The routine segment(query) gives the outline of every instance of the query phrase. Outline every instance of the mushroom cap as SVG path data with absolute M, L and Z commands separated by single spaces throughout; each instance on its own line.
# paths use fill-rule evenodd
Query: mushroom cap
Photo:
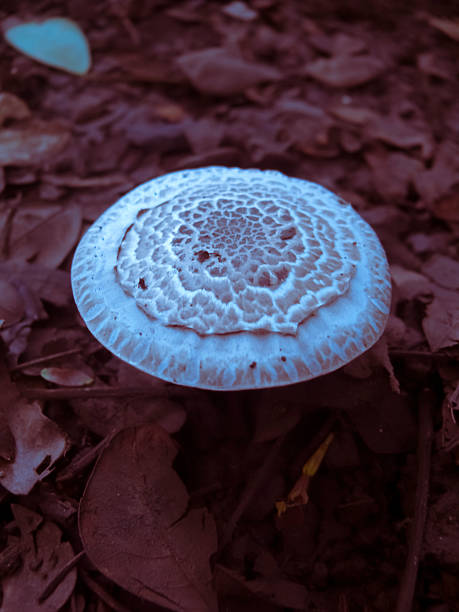
M 370 348 L 382 334 L 388 317 L 391 292 L 390 275 L 385 253 L 374 231 L 351 206 L 320 185 L 273 171 L 219 167 L 207 167 L 169 173 L 138 186 L 106 210 L 84 235 L 76 251 L 72 266 L 72 286 L 76 304 L 90 331 L 108 350 L 132 365 L 156 377 L 182 385 L 218 390 L 233 390 L 272 387 L 304 381 L 335 370 Z

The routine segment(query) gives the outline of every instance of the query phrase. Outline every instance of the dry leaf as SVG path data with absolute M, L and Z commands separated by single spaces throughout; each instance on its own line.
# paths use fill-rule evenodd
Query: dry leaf
M 326 85 L 333 87 L 352 87 L 366 83 L 380 76 L 385 67 L 384 63 L 377 58 L 370 56 L 339 56 L 328 59 L 318 59 L 306 65 L 305 70 L 305 74 L 317 80 Z
M 0 125 L 3 125 L 6 119 L 24 119 L 30 117 L 30 111 L 25 102 L 13 94 L 6 92 L 2 92 L 0 95 Z
M 216 47 L 191 52 L 178 57 L 177 63 L 196 89 L 204 93 L 222 96 L 240 93 L 249 88 L 259 83 L 279 80 L 282 75 L 278 70 L 267 65 L 248 62 L 231 54 L 225 49 Z
M 76 581 L 76 570 L 72 569 L 59 583 L 56 588 L 45 601 L 39 602 L 40 595 L 49 583 L 73 557 L 73 551 L 70 543 L 61 541 L 62 531 L 52 522 L 43 522 L 41 516 L 24 507 L 14 504 L 11 507 L 18 526 L 21 532 L 22 565 L 20 569 L 11 575 L 4 577 L 2 582 L 3 598 L 0 612 L 56 612 L 65 604 L 73 591 Z
M 384 150 L 366 153 L 365 158 L 372 171 L 372 175 L 375 186 L 380 195 L 387 200 L 402 199 L 406 197 L 410 186 L 418 173 L 423 171 L 424 165 L 419 160 L 400 153 L 389 153 Z
M 403 149 L 407 149 L 420 146 L 423 159 L 431 158 L 433 151 L 433 140 L 427 126 L 414 127 L 396 115 L 391 116 L 379 116 L 371 121 L 368 126 L 368 132 L 370 137 L 378 139 L 388 144 L 396 146 Z M 419 167 L 419 171 L 423 168 Z
M 24 303 L 22 298 L 15 286 L 0 276 L 0 320 L 3 320 L 3 326 L 6 327 L 14 324 L 21 320 L 24 314 Z
M 48 381 L 63 386 L 83 386 L 92 384 L 94 379 L 87 373 L 73 368 L 55 367 L 49 367 L 41 370 L 41 377 Z
M 81 209 L 76 206 L 70 206 L 61 210 L 40 222 L 32 229 L 13 242 L 10 249 L 11 254 L 10 259 L 16 262 L 24 262 L 32 260 L 37 264 L 49 268 L 57 268 L 74 247 L 80 234 L 81 226 Z
M 69 143 L 70 137 L 68 130 L 58 123 L 34 120 L 24 127 L 6 128 L 0 129 L 0 165 L 12 165 L 23 166 L 37 164 L 46 161 L 60 151 Z
M 427 306 L 426 313 L 422 323 L 422 326 L 431 350 L 436 351 L 447 347 L 456 345 L 459 341 L 459 301 L 457 292 L 444 289 L 431 282 L 431 288 L 435 296 L 432 302 Z
M 216 550 L 216 529 L 213 519 L 205 509 L 187 509 L 189 497 L 184 485 L 171 466 L 176 454 L 176 445 L 162 428 L 151 424 L 124 430 L 114 436 L 100 457 L 88 482 L 80 507 L 79 521 L 80 533 L 87 555 L 99 570 L 116 583 L 140 597 L 174 611 L 217 611 L 216 597 L 211 587 L 209 558 Z
M 459 19 L 453 20 L 438 18 L 433 16 L 428 18 L 428 21 L 430 25 L 439 30 L 454 40 L 459 41 Z
M 73 298 L 70 283 L 70 276 L 68 272 L 61 270 L 54 270 L 35 263 L 24 263 L 12 261 L 0 262 L 0 275 L 6 275 L 11 282 L 21 281 L 27 286 L 29 290 L 35 294 L 40 298 L 48 301 L 57 306 L 65 306 L 73 303 Z
M 423 272 L 427 275 L 439 285 L 447 289 L 455 290 L 459 290 L 459 262 L 451 258 L 438 254 L 434 254 L 423 266 Z M 459 308 L 459 293 L 457 299 Z
M 9 426 L 15 441 L 16 451 L 14 461 L 2 465 L 0 483 L 13 494 L 22 495 L 28 494 L 36 483 L 48 476 L 52 469 L 53 464 L 64 454 L 67 445 L 65 437 L 57 425 L 43 414 L 38 402 L 29 403 L 18 395 L 16 401 L 12 404 L 5 407 Z

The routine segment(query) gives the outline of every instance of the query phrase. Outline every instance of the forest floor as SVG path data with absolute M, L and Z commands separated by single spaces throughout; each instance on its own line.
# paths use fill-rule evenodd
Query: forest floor
M 459 77 L 459 14 L 453 2 L 395 2 L 267 0 L 236 2 L 121 0 L 3 1 L 0 10 L 4 36 L 0 42 L 0 470 L 2 612 L 85 611 L 217 610 L 231 612 L 289 610 L 356 612 L 459 612 Z M 153 379 L 118 360 L 90 336 L 73 301 L 69 275 L 74 250 L 85 229 L 111 204 L 139 183 L 173 170 L 212 165 L 273 169 L 322 184 L 349 202 L 375 229 L 386 251 L 393 280 L 392 308 L 386 332 L 376 348 L 341 370 L 305 383 L 263 391 L 219 392 L 190 389 Z M 65 57 L 53 44 L 56 29 L 64 28 L 64 40 L 75 49 Z M 20 25 L 31 24 L 21 40 Z M 65 16 L 71 23 L 46 21 Z

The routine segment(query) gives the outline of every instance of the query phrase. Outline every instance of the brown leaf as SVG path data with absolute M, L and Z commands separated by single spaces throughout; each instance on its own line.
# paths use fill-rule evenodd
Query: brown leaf
M 24 101 L 13 94 L 6 92 L 2 92 L 0 95 L 0 125 L 3 125 L 6 119 L 24 119 L 30 117 L 30 111 Z
M 374 183 L 377 190 L 382 197 L 387 200 L 402 199 L 407 195 L 410 184 L 412 183 L 417 173 L 423 171 L 424 165 L 418 160 L 398 152 L 394 153 L 389 153 L 383 150 L 366 153 L 365 158 L 371 169 Z
M 459 191 L 449 196 L 447 196 L 438 200 L 433 204 L 432 209 L 433 214 L 438 218 L 453 223 L 459 223 Z
M 73 551 L 70 543 L 61 541 L 62 531 L 52 522 L 42 522 L 41 516 L 21 506 L 13 504 L 11 507 L 18 526 L 21 531 L 22 557 L 23 562 L 21 568 L 13 574 L 4 578 L 2 582 L 3 590 L 3 597 L 1 612 L 17 612 L 21 610 L 29 612 L 56 612 L 65 604 L 74 589 L 76 581 L 76 570 L 72 569 L 59 583 L 56 588 L 45 601 L 40 602 L 39 597 L 48 584 L 73 557 Z
M 431 282 L 431 288 L 435 296 L 432 302 L 428 305 L 422 325 L 425 334 L 431 350 L 436 351 L 459 343 L 459 304 L 458 293 L 454 291 L 448 291 Z
M 416 175 L 415 180 L 415 186 L 417 191 L 421 196 L 424 201 L 431 202 L 437 200 L 440 196 L 448 194 L 449 190 L 455 186 L 459 181 L 459 145 L 451 140 L 445 140 L 439 144 L 435 154 L 434 161 L 432 167 Z
M 25 262 L 33 259 L 34 263 L 49 268 L 57 268 L 73 248 L 79 236 L 82 222 L 80 208 L 75 205 L 62 209 L 39 223 L 31 230 L 13 242 L 11 246 L 11 260 Z
M 385 68 L 384 63 L 377 58 L 370 56 L 349 56 L 345 55 L 335 57 L 328 59 L 318 59 L 306 65 L 305 70 L 305 74 L 317 80 L 326 85 L 333 87 L 352 87 L 366 83 L 380 76 Z
M 41 369 L 41 375 L 45 380 L 63 386 L 83 386 L 92 384 L 93 378 L 85 372 L 73 368 L 55 367 L 50 367 Z
M 24 314 L 24 303 L 22 297 L 14 286 L 4 278 L 0 277 L 0 327 L 2 327 L 2 320 L 4 327 L 12 325 L 21 320 Z
M 221 96 L 236 94 L 262 82 L 279 80 L 282 75 L 278 70 L 267 65 L 248 62 L 231 54 L 225 49 L 216 47 L 191 52 L 178 57 L 177 63 L 196 89 L 204 93 Z
M 1 484 L 13 494 L 22 495 L 28 494 L 36 483 L 46 477 L 51 472 L 52 466 L 65 451 L 67 446 L 65 437 L 55 423 L 43 415 L 39 403 L 35 402 L 30 403 L 19 397 L 12 405 L 6 406 L 8 424 L 15 440 L 16 454 L 13 462 L 2 465 Z
M 459 19 L 453 20 L 438 18 L 433 16 L 428 18 L 428 21 L 430 25 L 442 32 L 454 40 L 459 41 Z
M 189 497 L 184 485 L 171 466 L 176 454 L 176 445 L 162 428 L 151 424 L 124 430 L 115 435 L 99 459 L 87 485 L 80 507 L 79 521 L 81 537 L 87 554 L 98 569 L 113 581 L 140 597 L 178 612 L 217 610 L 216 598 L 211 588 L 211 575 L 208 558 L 216 549 L 216 528 L 212 518 L 205 509 L 187 509 Z
M 435 254 L 423 265 L 423 271 L 433 280 L 438 284 L 447 289 L 455 290 L 459 290 L 459 262 L 451 258 L 439 254 Z M 459 305 L 459 293 L 458 295 L 458 307 Z
M 73 303 L 73 300 L 70 283 L 70 276 L 68 272 L 61 270 L 54 270 L 35 263 L 24 263 L 11 261 L 0 262 L 0 275 L 6 275 L 10 281 L 21 281 L 34 293 L 39 297 L 48 301 L 57 306 L 65 306 Z
M 376 116 L 370 123 L 368 127 L 368 133 L 372 138 L 376 138 L 388 144 L 396 146 L 403 149 L 408 149 L 414 147 L 421 147 L 422 157 L 426 159 L 431 157 L 433 152 L 433 140 L 427 126 L 415 126 L 411 125 L 396 115 L 388 116 Z
M 6 128 L 0 129 L 0 165 L 15 165 L 22 166 L 40 163 L 46 161 L 60 151 L 68 144 L 70 137 L 68 130 L 58 123 L 39 121 L 35 120 L 24 127 Z

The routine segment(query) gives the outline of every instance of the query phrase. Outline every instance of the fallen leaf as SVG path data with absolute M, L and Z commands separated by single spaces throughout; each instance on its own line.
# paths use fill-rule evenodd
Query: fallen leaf
M 455 290 L 459 290 L 459 262 L 449 257 L 439 254 L 434 254 L 423 266 L 423 272 L 438 284 L 447 289 Z M 459 293 L 458 295 L 458 307 L 459 305 Z
M 401 300 L 411 300 L 419 296 L 430 296 L 432 292 L 431 289 L 431 284 L 426 276 L 414 271 L 395 264 L 391 265 L 391 274 L 394 284 L 397 289 L 397 297 Z
M 11 508 L 21 533 L 22 566 L 13 574 L 3 578 L 2 583 L 3 596 L 0 612 L 17 612 L 21 610 L 29 612 L 56 612 L 64 605 L 74 590 L 77 574 L 75 569 L 70 570 L 58 584 L 54 591 L 43 602 L 39 600 L 40 596 L 45 588 L 49 583 L 73 557 L 73 551 L 69 542 L 62 542 L 62 531 L 53 523 L 48 521 L 44 522 L 41 516 L 22 506 L 12 504 Z
M 428 18 L 428 23 L 433 27 L 445 34 L 454 40 L 459 41 L 459 19 L 453 20 L 438 18 L 433 16 Z
M 90 50 L 85 35 L 76 23 L 66 18 L 54 17 L 41 21 L 25 22 L 8 28 L 4 33 L 5 39 L 15 48 L 26 55 L 37 61 L 73 74 L 82 75 L 89 71 L 91 62 Z
M 304 73 L 324 84 L 333 87 L 352 87 L 364 84 L 380 76 L 385 68 L 385 64 L 377 58 L 370 56 L 339 56 L 328 59 L 321 58 L 306 65 Z
M 459 342 L 459 301 L 457 292 L 444 289 L 431 282 L 431 288 L 434 294 L 434 298 L 431 303 L 427 306 L 425 316 L 422 322 L 423 329 L 431 350 L 435 351 L 455 345 Z
M 390 115 L 388 116 L 378 116 L 371 120 L 368 126 L 368 133 L 370 136 L 388 144 L 396 146 L 403 149 L 407 149 L 420 146 L 423 158 L 427 159 L 432 156 L 434 146 L 431 134 L 427 126 L 415 126 L 411 125 L 396 115 Z
M 126 190 L 133 186 L 132 185 L 126 176 L 118 173 L 106 174 L 108 175 L 88 177 L 83 178 L 69 174 L 58 174 L 60 175 L 44 174 L 41 176 L 41 180 L 45 183 L 57 186 L 62 186 L 74 188 L 104 188 L 122 184 L 126 186 Z
M 69 131 L 57 122 L 47 122 L 34 120 L 24 127 L 6 128 L 0 129 L 0 165 L 16 165 L 21 166 L 37 164 L 46 161 L 60 151 L 68 144 L 70 137 Z
M 4 278 L 0 277 L 0 319 L 4 321 L 4 327 L 6 327 L 14 324 L 21 320 L 24 314 L 24 303 L 22 297 L 14 286 L 14 285 Z
M 219 96 L 225 96 L 239 93 L 262 82 L 276 81 L 282 78 L 281 73 L 276 69 L 263 64 L 248 62 L 243 59 L 233 55 L 225 49 L 216 47 L 195 51 L 182 55 L 176 61 L 179 66 L 195 88 L 204 93 Z
M 26 262 L 32 260 L 36 264 L 49 268 L 57 268 L 74 247 L 80 234 L 82 220 L 80 207 L 76 206 L 69 206 L 46 218 L 34 227 L 12 243 L 10 260 L 17 262 Z
M 256 11 L 252 10 L 246 3 L 241 1 L 236 0 L 226 5 L 221 9 L 223 13 L 233 18 L 244 22 L 248 22 L 252 21 L 257 18 L 258 15 Z
M 417 191 L 425 202 L 433 202 L 443 195 L 447 195 L 450 190 L 454 188 L 459 181 L 459 145 L 451 140 L 444 140 L 438 146 L 435 152 L 433 164 L 431 168 L 426 169 L 422 172 L 417 174 L 414 180 Z
M 16 444 L 16 454 L 13 462 L 4 464 L 1 471 L 0 483 L 13 494 L 20 495 L 27 495 L 36 483 L 48 476 L 52 469 L 53 464 L 62 456 L 66 449 L 66 438 L 55 423 L 43 415 L 39 403 L 35 402 L 30 403 L 18 396 L 14 404 L 6 407 L 8 423 Z
M 2 92 L 0 95 L 0 125 L 3 125 L 6 119 L 24 119 L 29 117 L 31 113 L 25 102 L 15 95 L 7 92 Z
M 440 219 L 453 223 L 459 223 L 459 191 L 451 195 L 441 198 L 434 203 L 432 207 L 432 211 L 435 216 Z
M 80 533 L 85 550 L 94 565 L 106 576 L 135 595 L 174 611 L 217 611 L 216 597 L 212 590 L 209 557 L 216 549 L 216 528 L 212 518 L 205 509 L 187 509 L 189 498 L 184 485 L 171 466 L 177 452 L 175 443 L 162 428 L 151 424 L 124 430 L 115 435 L 101 455 L 88 482 L 80 507 L 79 519 Z
M 41 369 L 41 377 L 48 381 L 63 386 L 74 386 L 78 387 L 92 384 L 94 379 L 85 372 L 73 368 L 55 367 L 50 367 Z
M 47 301 L 57 306 L 66 306 L 73 303 L 73 299 L 70 282 L 70 275 L 67 271 L 50 269 L 38 264 L 11 261 L 0 262 L 0 275 L 4 275 L 11 281 L 22 281 L 28 288 L 31 292 L 35 293 L 38 297 Z
M 414 158 L 398 152 L 390 153 L 384 150 L 369 152 L 365 153 L 365 159 L 371 168 L 373 181 L 376 189 L 383 198 L 388 200 L 399 199 L 401 200 L 406 197 L 410 186 L 418 173 L 423 171 L 424 165 L 418 160 Z

